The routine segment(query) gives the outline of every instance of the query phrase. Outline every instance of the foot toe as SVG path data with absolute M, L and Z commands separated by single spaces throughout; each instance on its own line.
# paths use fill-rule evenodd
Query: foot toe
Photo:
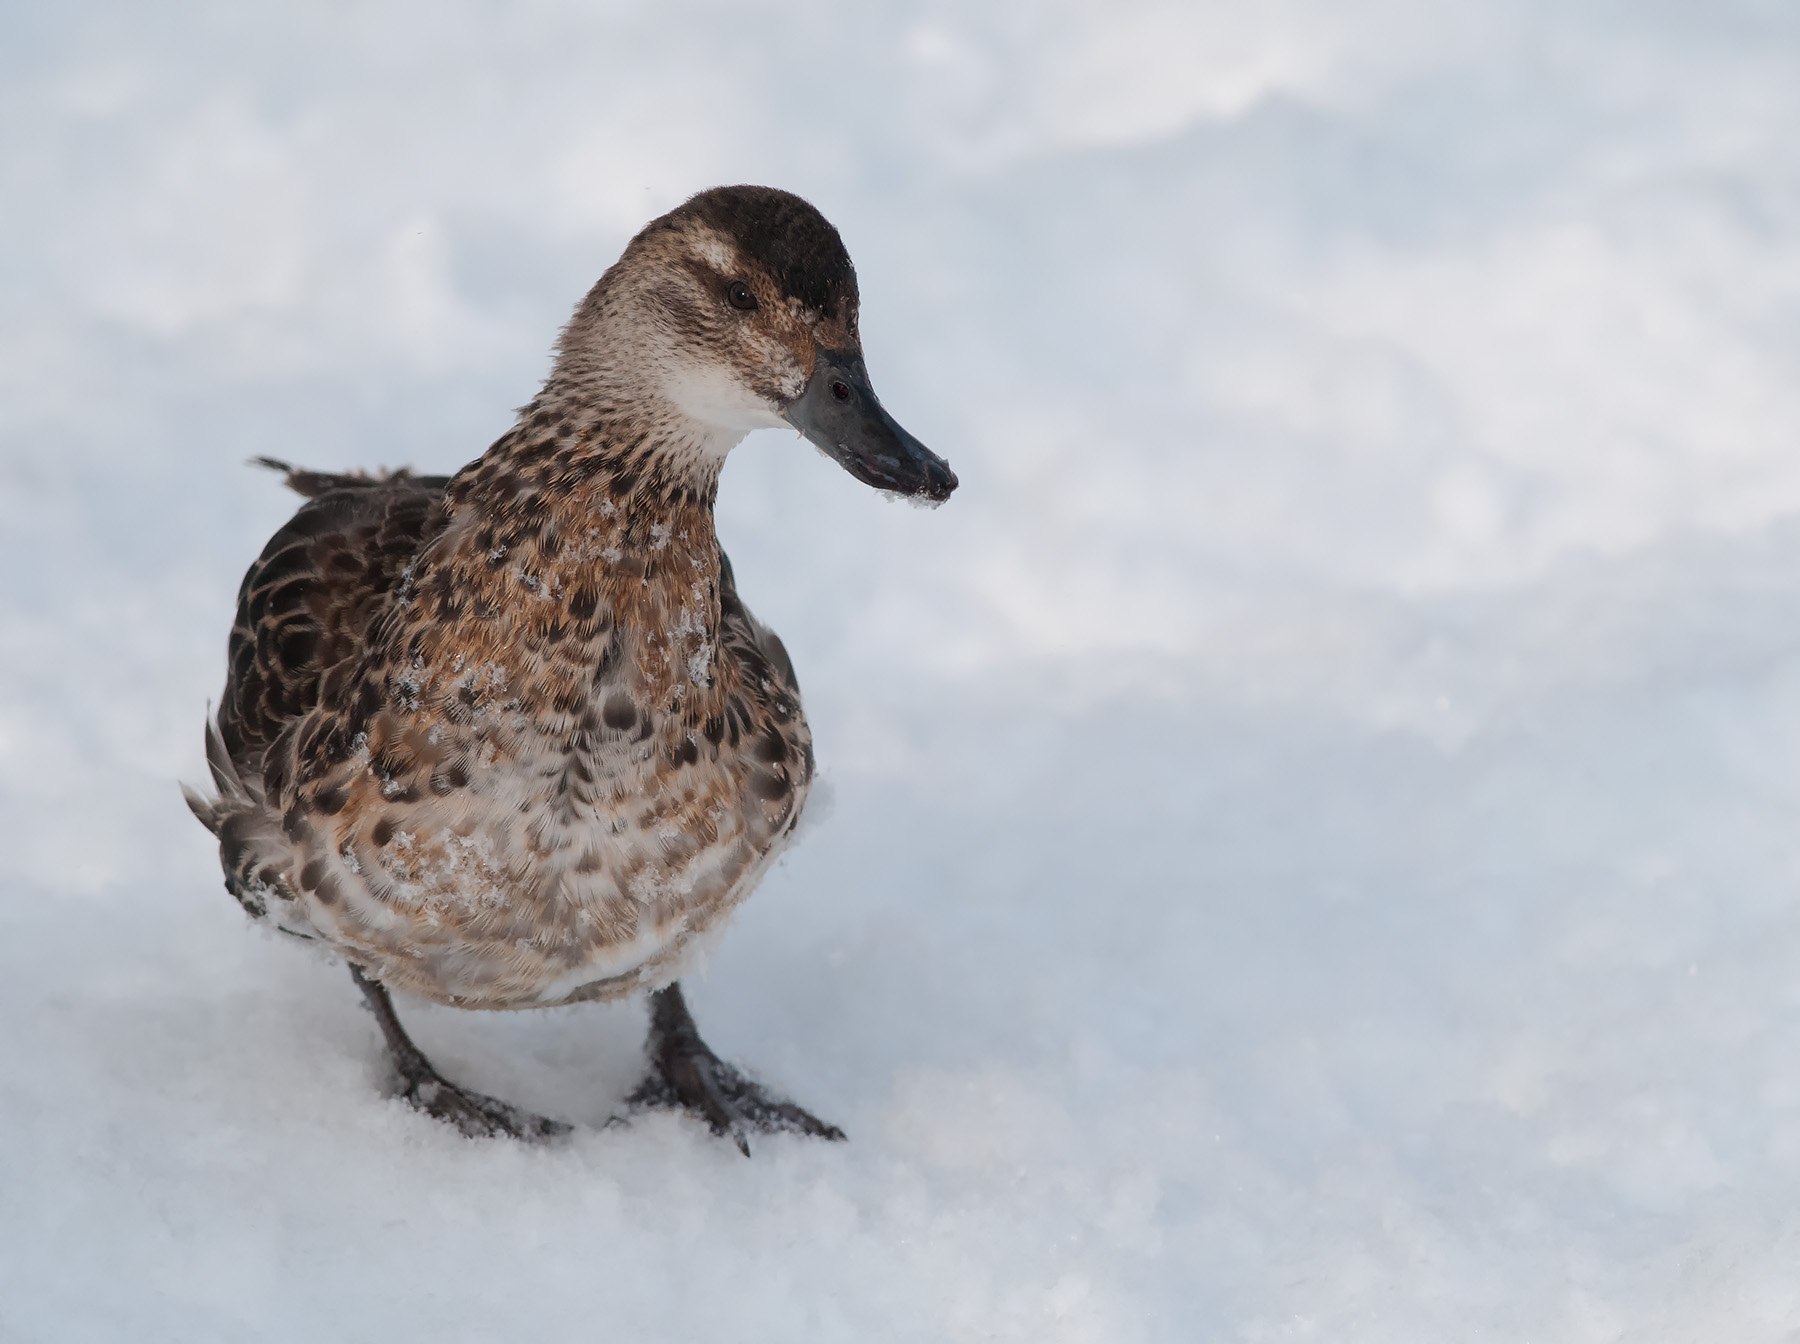
M 572 1126 L 513 1106 L 498 1099 L 451 1084 L 435 1075 L 406 1079 L 402 1095 L 420 1111 L 452 1126 L 470 1138 L 509 1137 L 525 1141 L 542 1141 L 572 1133 Z
M 746 1157 L 750 1155 L 747 1131 L 796 1133 L 837 1141 L 846 1138 L 843 1130 L 815 1116 L 796 1104 L 770 1092 L 703 1048 L 659 1061 L 659 1066 L 630 1097 L 632 1106 L 679 1107 L 693 1112 L 706 1121 L 714 1133 L 729 1138 Z
M 816 1116 L 794 1103 L 781 1099 L 764 1099 L 762 1114 L 758 1117 L 761 1127 L 798 1133 L 831 1141 L 844 1141 L 847 1136 L 841 1128 Z

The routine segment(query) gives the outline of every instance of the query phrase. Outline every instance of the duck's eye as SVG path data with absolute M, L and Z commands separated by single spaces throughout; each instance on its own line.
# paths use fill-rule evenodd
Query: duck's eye
M 730 284 L 727 291 L 727 297 L 733 307 L 747 311 L 756 309 L 757 301 L 745 283 L 741 281 L 735 281 Z

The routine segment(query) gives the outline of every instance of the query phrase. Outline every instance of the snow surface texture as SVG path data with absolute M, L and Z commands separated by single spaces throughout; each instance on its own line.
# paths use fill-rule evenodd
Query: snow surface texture
M 0 703 L 0 1338 L 7 1340 L 1767 1341 L 1800 1332 L 1800 127 L 1800 10 L 1787 3 L 1343 3 L 643 5 L 57 5 L 35 0 L 0 20 Z M 841 226 L 861 270 L 871 368 L 889 406 L 963 478 L 943 510 L 897 509 L 782 434 L 753 437 L 726 470 L 720 521 L 746 596 L 795 654 L 835 805 L 737 918 L 690 997 L 713 1044 L 848 1128 L 847 1146 L 764 1138 L 750 1162 L 688 1120 L 659 1115 L 546 1150 L 460 1140 L 391 1100 L 376 1030 L 341 969 L 248 930 L 174 784 L 203 778 L 199 739 L 241 570 L 294 502 L 244 458 L 452 469 L 484 448 L 537 386 L 557 324 L 637 225 L 703 185 L 745 179 L 802 191 Z M 590 1125 L 612 1112 L 640 1073 L 639 1007 L 483 1017 L 404 1003 L 401 1013 L 454 1077 Z

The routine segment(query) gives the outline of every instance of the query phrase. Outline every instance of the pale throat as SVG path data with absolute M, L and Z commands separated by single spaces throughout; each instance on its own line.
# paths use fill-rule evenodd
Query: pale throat
M 775 408 L 744 386 L 728 369 L 714 365 L 677 364 L 666 369 L 662 382 L 666 398 L 686 422 L 684 432 L 695 442 L 717 455 L 720 460 L 753 429 L 779 427 L 784 423 Z
M 697 477 L 716 479 L 726 457 L 753 429 L 782 427 L 779 408 L 747 386 L 745 374 L 724 357 L 709 358 L 694 346 L 681 344 L 656 321 L 645 321 L 637 306 L 608 306 L 580 334 L 568 338 L 539 400 L 553 400 L 576 412 L 598 438 L 608 439 L 626 453 L 652 455 L 673 466 L 684 463 Z

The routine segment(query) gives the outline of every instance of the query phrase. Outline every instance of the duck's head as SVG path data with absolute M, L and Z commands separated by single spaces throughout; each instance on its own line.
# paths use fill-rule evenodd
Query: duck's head
M 697 453 L 719 457 L 753 428 L 792 426 L 862 482 L 897 494 L 941 503 L 958 485 L 950 466 L 901 427 L 877 400 L 865 366 L 858 328 L 859 297 L 855 272 L 837 231 L 811 204 L 790 193 L 765 187 L 733 186 L 705 191 L 643 228 L 578 310 L 562 337 L 557 374 L 615 394 L 650 397 L 699 431 L 693 437 Z

